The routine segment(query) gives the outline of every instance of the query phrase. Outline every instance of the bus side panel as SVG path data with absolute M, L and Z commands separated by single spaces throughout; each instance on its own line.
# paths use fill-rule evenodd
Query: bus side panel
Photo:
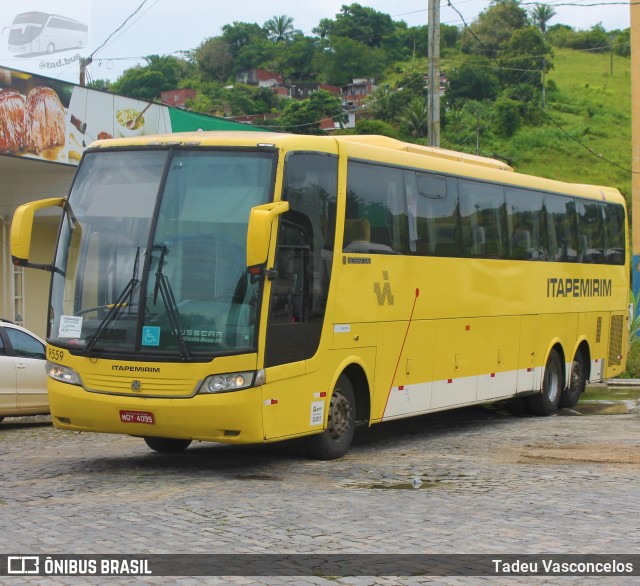
M 310 402 L 311 390 L 306 379 L 304 361 L 300 361 L 265 369 L 267 383 L 262 386 L 262 402 L 264 438 L 269 439 L 293 435 L 307 429 L 306 407 Z
M 516 391 L 518 378 L 520 323 L 522 318 L 514 316 L 508 317 L 503 317 L 477 319 L 471 324 L 473 337 L 476 345 L 476 352 L 478 379 L 476 400 L 489 400 L 513 395 Z
M 517 392 L 533 391 L 536 387 L 535 369 L 536 365 L 536 355 L 538 331 L 538 327 L 540 319 L 540 315 L 525 315 L 521 318 L 518 363 L 518 375 L 516 388 Z
M 473 320 L 469 318 L 460 319 L 443 320 L 436 322 L 436 344 L 434 352 L 434 380 L 431 405 L 431 409 L 439 409 L 450 406 L 467 404 L 476 401 L 477 381 L 477 373 L 474 355 L 477 349 L 473 336 L 471 324 Z
M 544 369 L 548 355 L 555 341 L 561 345 L 564 356 L 563 364 L 564 362 L 565 376 L 568 371 L 573 357 L 571 355 L 577 338 L 579 313 L 569 313 L 567 314 L 546 314 L 540 316 L 540 324 L 538 338 L 539 344 L 536 353 L 536 366 L 538 366 L 536 380 L 536 388 L 540 390 L 542 383 L 542 378 Z
M 584 364 L 589 371 L 589 381 L 602 381 L 604 374 L 604 366 L 607 355 L 608 343 L 608 333 L 609 312 L 591 312 L 581 314 L 579 318 L 578 333 L 578 340 L 583 339 L 587 342 L 589 350 L 589 357 L 583 356 L 585 360 L 589 359 L 589 364 Z
M 408 322 L 389 322 L 384 324 L 383 359 L 378 361 L 376 377 L 380 387 L 378 408 L 380 413 L 385 419 L 428 411 L 431 406 L 431 393 L 433 374 L 433 360 L 435 344 L 435 322 L 423 320 Z
M 262 405 L 264 437 L 267 441 L 310 434 L 321 431 L 326 427 L 328 408 L 335 382 L 346 366 L 358 362 L 373 385 L 372 375 L 375 371 L 376 347 L 368 346 L 329 351 L 304 362 L 299 362 L 270 368 L 266 370 L 267 383 L 262 387 Z

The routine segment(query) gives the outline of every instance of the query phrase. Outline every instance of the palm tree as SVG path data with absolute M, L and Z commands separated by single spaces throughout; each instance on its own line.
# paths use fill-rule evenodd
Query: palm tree
M 548 21 L 555 16 L 556 12 L 555 9 L 548 5 L 544 4 L 538 4 L 531 10 L 531 16 L 536 25 L 538 26 L 542 33 L 543 37 L 546 37 L 546 26 Z M 542 100 L 542 108 L 544 109 L 546 105 L 545 71 L 546 67 L 545 59 L 543 56 L 543 64 L 541 74 Z
M 371 112 L 374 118 L 380 120 L 387 122 L 392 121 L 396 114 L 396 107 L 395 92 L 387 85 L 376 88 L 371 94 L 367 102 L 367 107 Z
M 534 8 L 531 11 L 531 16 L 535 24 L 540 28 L 541 32 L 545 35 L 547 22 L 557 14 L 554 8 L 548 5 L 544 4 L 536 4 Z
M 279 16 L 275 16 L 264 23 L 264 27 L 267 31 L 271 39 L 275 42 L 286 41 L 290 40 L 295 33 L 293 25 L 293 18 L 286 15 Z
M 420 98 L 416 98 L 410 102 L 403 114 L 402 119 L 407 131 L 413 136 L 418 138 L 427 136 L 428 130 L 428 105 L 426 100 Z

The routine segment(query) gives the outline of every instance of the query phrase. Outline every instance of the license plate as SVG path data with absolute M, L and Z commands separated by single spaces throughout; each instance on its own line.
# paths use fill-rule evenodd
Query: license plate
M 119 413 L 121 422 L 126 423 L 135 423 L 150 424 L 154 424 L 154 418 L 153 413 L 144 411 L 138 411 L 120 410 Z

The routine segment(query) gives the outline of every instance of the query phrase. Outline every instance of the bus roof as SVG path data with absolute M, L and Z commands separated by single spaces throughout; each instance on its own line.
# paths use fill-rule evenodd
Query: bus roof
M 172 145 L 195 146 L 271 146 L 278 148 L 313 151 L 318 150 L 335 153 L 337 144 L 342 144 L 348 149 L 350 156 L 418 168 L 422 167 L 435 172 L 485 180 L 536 190 L 550 191 L 594 199 L 624 203 L 624 198 L 616 188 L 573 183 L 515 172 L 513 168 L 501 161 L 440 148 L 417 145 L 379 135 L 351 135 L 321 136 L 259 131 L 229 131 L 223 130 L 174 133 L 102 140 L 91 143 L 90 148 L 136 147 Z
M 432 147 L 403 142 L 386 136 L 370 135 L 337 136 L 336 139 L 345 142 L 352 142 L 389 149 L 403 151 L 460 162 L 489 167 L 505 171 L 514 171 L 514 169 L 505 163 L 495 159 L 473 155 L 437 147 Z

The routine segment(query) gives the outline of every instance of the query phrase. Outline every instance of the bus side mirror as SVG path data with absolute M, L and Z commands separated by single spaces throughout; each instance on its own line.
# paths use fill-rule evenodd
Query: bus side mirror
M 275 218 L 279 215 L 289 210 L 289 202 L 282 201 L 260 205 L 252 208 L 250 212 L 247 232 L 246 263 L 247 267 L 252 267 L 264 264 L 267 259 L 269 249 L 272 225 Z
M 28 203 L 18 207 L 13 216 L 11 227 L 11 238 L 10 236 L 12 261 L 14 265 L 45 270 L 52 270 L 52 266 L 32 263 L 29 263 L 29 254 L 35 213 L 40 210 L 51 207 L 59 207 L 64 208 L 66 204 L 66 198 L 50 198 Z

